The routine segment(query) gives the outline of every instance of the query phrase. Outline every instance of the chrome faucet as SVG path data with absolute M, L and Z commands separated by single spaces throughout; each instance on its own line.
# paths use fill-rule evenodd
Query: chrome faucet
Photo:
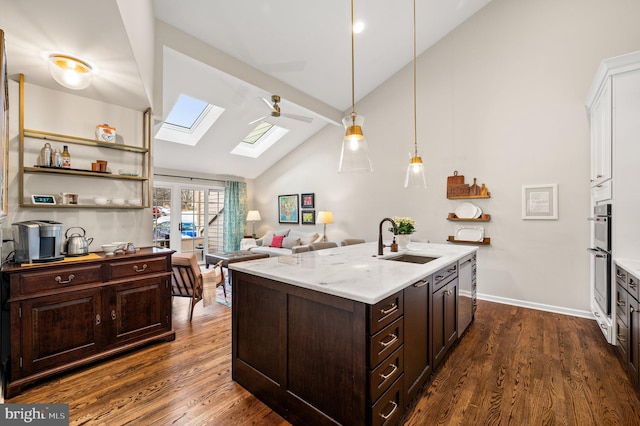
M 378 251 L 378 255 L 383 255 L 383 247 L 391 247 L 391 252 L 397 252 L 397 244 L 395 238 L 397 234 L 397 226 L 395 222 L 390 218 L 383 218 L 379 225 Z M 391 245 L 388 246 L 383 244 L 382 233 L 382 226 L 385 221 L 389 221 L 392 224 L 394 237 Z

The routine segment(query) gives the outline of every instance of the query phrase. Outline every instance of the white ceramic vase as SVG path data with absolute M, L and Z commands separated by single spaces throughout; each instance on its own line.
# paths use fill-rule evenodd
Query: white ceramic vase
M 399 251 L 400 250 L 406 250 L 410 241 L 412 235 L 408 234 L 400 234 L 396 236 Z

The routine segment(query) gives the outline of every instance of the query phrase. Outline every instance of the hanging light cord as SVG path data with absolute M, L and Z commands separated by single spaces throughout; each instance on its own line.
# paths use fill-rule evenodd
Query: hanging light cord
M 354 70 L 355 56 L 354 52 L 355 48 L 354 38 L 355 40 L 354 27 L 354 0 L 351 0 L 351 51 L 352 71 L 351 75 L 352 79 L 352 112 L 351 114 L 353 122 L 355 123 L 355 118 L 356 114 L 355 109 L 355 72 Z
M 416 99 L 417 97 L 416 93 L 417 89 L 416 78 L 416 0 L 414 0 L 413 3 L 413 67 L 413 79 L 414 91 L 413 95 L 414 105 L 414 157 L 418 157 L 417 144 L 417 103 Z

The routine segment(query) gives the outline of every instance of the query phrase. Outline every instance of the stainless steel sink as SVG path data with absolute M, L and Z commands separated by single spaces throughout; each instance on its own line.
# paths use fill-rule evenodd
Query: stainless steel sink
M 384 258 L 384 260 L 388 260 L 404 262 L 420 264 L 424 264 L 437 259 L 438 258 L 412 254 L 404 253 L 397 256 L 389 257 Z

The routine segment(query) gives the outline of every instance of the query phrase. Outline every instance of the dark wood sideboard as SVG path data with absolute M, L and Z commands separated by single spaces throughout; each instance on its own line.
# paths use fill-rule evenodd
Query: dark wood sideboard
M 26 386 L 53 375 L 125 352 L 152 342 L 175 340 L 171 317 L 171 249 L 143 248 L 134 254 L 107 256 L 69 262 L 47 263 L 25 266 L 9 264 L 2 269 L 1 298 L 1 334 L 2 348 L 1 359 L 6 379 L 5 398 L 12 398 Z

